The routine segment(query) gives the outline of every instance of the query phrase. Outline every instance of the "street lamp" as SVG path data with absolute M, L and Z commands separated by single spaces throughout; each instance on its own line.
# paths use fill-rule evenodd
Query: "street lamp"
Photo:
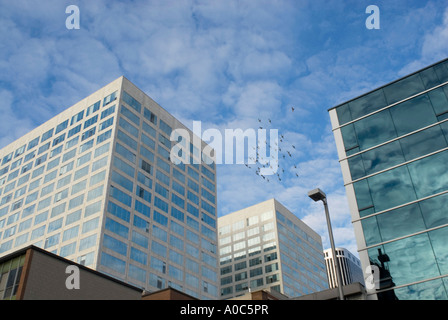
M 342 280 L 339 262 L 336 256 L 334 240 L 332 230 L 327 201 L 326 195 L 323 191 L 317 188 L 308 192 L 308 196 L 313 200 L 317 202 L 318 201 L 322 201 L 324 205 L 327 223 L 333 258 L 335 264 L 339 295 L 340 300 L 344 300 L 344 296 L 342 286 Z

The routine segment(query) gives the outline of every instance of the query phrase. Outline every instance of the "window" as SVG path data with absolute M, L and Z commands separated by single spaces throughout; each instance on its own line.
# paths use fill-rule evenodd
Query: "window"
M 128 190 L 128 191 L 133 192 L 133 182 L 125 177 L 114 170 L 112 173 L 111 178 L 112 181 L 123 187 Z
M 114 251 L 115 252 L 124 256 L 126 256 L 127 252 L 127 246 L 125 243 L 118 240 L 106 234 L 104 234 L 103 241 L 103 246 Z
M 94 104 L 93 104 L 86 109 L 86 117 L 87 117 L 92 114 L 99 110 L 100 105 L 100 101 L 98 101 Z
M 114 118 L 112 117 L 102 122 L 99 126 L 99 131 L 101 131 L 111 126 L 113 123 Z
M 154 210 L 153 213 L 153 217 L 154 221 L 164 226 L 167 226 L 168 224 L 168 218 L 162 214 Z
M 102 111 L 101 115 L 101 119 L 105 118 L 110 115 L 114 113 L 115 111 L 115 105 L 112 106 L 107 109 L 103 111 Z
M 123 91 L 122 96 L 123 101 L 127 103 L 130 106 L 139 113 L 141 113 L 141 103 L 139 102 L 130 95 L 125 91 Z
M 47 140 L 48 139 L 53 136 L 53 130 L 55 129 L 50 129 L 49 131 L 45 132 L 42 136 L 41 142 L 43 142 Z
M 116 100 L 116 97 L 117 91 L 116 91 L 111 94 L 105 97 L 103 101 L 103 107 L 115 100 Z
M 102 195 L 104 186 L 102 185 L 100 186 L 95 188 L 89 191 L 87 195 L 87 201 L 89 201 L 96 198 L 101 196 Z
M 122 260 L 110 255 L 105 253 L 106 252 L 102 252 L 101 255 L 101 265 L 102 265 L 111 269 L 119 273 L 124 274 L 126 269 L 126 262 Z
M 158 183 L 156 183 L 155 190 L 155 192 L 159 194 L 168 199 L 169 193 L 168 189 L 164 187 Z
M 108 230 L 126 239 L 128 238 L 129 228 L 116 221 L 112 219 L 107 217 L 106 219 L 105 226 L 106 230 Z
M 135 164 L 136 160 L 136 155 L 123 146 L 119 143 L 117 142 L 115 147 L 115 151 L 119 154 L 125 159 Z
M 96 128 L 97 127 L 94 127 L 84 132 L 81 137 L 81 141 L 83 141 L 89 138 L 95 134 Z
M 134 215 L 133 221 L 133 225 L 138 228 L 142 231 L 148 233 L 149 233 L 149 230 L 150 226 L 149 222 L 143 219 L 136 215 Z
M 150 174 L 152 173 L 152 168 L 151 164 L 150 164 L 145 161 L 141 159 L 140 161 L 140 165 L 141 169 L 142 169 L 146 172 Z
M 124 130 L 132 135 L 137 138 L 138 138 L 139 134 L 139 130 L 123 118 L 120 118 L 119 121 L 119 126 L 124 129 Z
M 120 130 L 118 130 L 117 137 L 119 140 L 123 142 L 126 146 L 131 148 L 135 150 L 137 150 L 137 142 L 126 134 Z
M 85 129 L 96 123 L 98 119 L 98 115 L 95 115 L 95 116 L 89 119 L 84 122 L 84 129 Z
M 140 148 L 140 152 L 141 156 L 142 156 L 148 159 L 152 162 L 154 162 L 154 154 L 150 151 L 141 145 Z
M 79 136 L 76 137 L 67 142 L 65 146 L 65 150 L 72 148 L 72 147 L 77 145 L 79 141 Z
M 38 137 L 34 139 L 28 143 L 27 151 L 28 150 L 29 150 L 33 148 L 38 145 L 40 138 L 41 137 Z
M 135 125 L 139 126 L 140 124 L 140 118 L 124 106 L 122 105 L 120 109 L 121 114 L 122 114 L 128 119 L 132 121 Z
M 169 125 L 162 120 L 160 118 L 160 121 L 159 126 L 162 131 L 169 137 L 171 135 L 172 129 Z
M 68 189 L 66 189 L 62 191 L 55 194 L 54 201 L 54 203 L 58 202 L 67 198 L 68 194 Z
M 122 203 L 130 207 L 131 207 L 132 199 L 133 198 L 120 190 L 113 186 L 110 187 L 111 192 L 111 196 Z
M 72 125 L 83 119 L 84 114 L 84 110 L 82 111 L 77 114 L 73 116 L 72 117 L 70 123 L 70 125 Z
M 68 122 L 70 121 L 67 120 L 63 122 L 56 127 L 55 134 L 56 134 L 66 129 L 68 125 Z
M 152 123 L 155 124 L 157 124 L 157 116 L 152 112 L 146 108 L 144 108 L 144 117 Z
M 156 196 L 155 197 L 154 203 L 156 207 L 162 210 L 167 213 L 168 213 L 168 203 L 167 203 Z
M 73 128 L 68 131 L 67 138 L 69 138 L 74 135 L 80 132 L 81 128 L 81 124 Z
M 114 157 L 114 166 L 120 170 L 125 173 L 129 176 L 133 178 L 135 174 L 135 172 L 134 168 L 119 158 L 118 157 Z
M 111 135 L 112 130 L 111 129 L 109 130 L 104 133 L 103 133 L 97 137 L 97 144 L 99 144 L 108 139 L 112 136 Z
M 132 231 L 132 242 L 145 248 L 148 248 L 149 244 L 149 241 L 147 237 L 135 231 Z M 154 244 L 154 241 L 153 242 Z

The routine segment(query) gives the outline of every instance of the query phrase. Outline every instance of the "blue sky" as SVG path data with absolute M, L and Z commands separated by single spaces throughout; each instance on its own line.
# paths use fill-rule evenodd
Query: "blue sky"
M 218 165 L 218 212 L 223 215 L 274 197 L 322 235 L 325 248 L 329 243 L 322 205 L 311 201 L 306 195 L 308 190 L 319 187 L 328 194 L 336 245 L 345 247 L 355 253 L 356 245 L 328 114 L 329 108 L 444 58 L 448 55 L 448 10 L 446 1 L 314 0 L 228 0 L 124 1 L 0 0 L 0 148 L 8 144 L 65 109 L 122 75 L 126 77 L 187 126 L 192 127 L 193 121 L 202 121 L 203 129 L 216 128 L 220 130 L 258 128 L 260 118 L 264 127 L 275 129 L 284 136 L 283 147 L 292 153 L 284 159 L 280 155 L 281 181 L 274 178 L 268 182 L 243 165 Z M 374 4 L 380 8 L 380 30 L 368 30 L 365 25 L 367 6 Z M 80 12 L 80 30 L 70 30 L 65 27 L 68 5 L 78 5 Z

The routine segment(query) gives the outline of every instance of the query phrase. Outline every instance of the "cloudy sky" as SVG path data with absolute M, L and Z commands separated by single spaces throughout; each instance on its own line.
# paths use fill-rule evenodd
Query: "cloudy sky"
M 57 0 L 0 0 L 0 147 L 4 146 L 120 76 L 125 76 L 191 129 L 193 121 L 201 121 L 203 129 L 215 128 L 224 133 L 224 129 L 277 129 L 282 138 L 279 155 L 279 174 L 262 179 L 252 168 L 236 164 L 218 164 L 218 210 L 220 216 L 271 198 L 276 198 L 322 236 L 325 248 L 329 246 L 324 212 L 321 204 L 312 202 L 306 195 L 308 190 L 319 187 L 328 194 L 336 245 L 356 252 L 356 246 L 327 109 L 448 56 L 448 10 L 446 1 L 396 0 L 392 1 L 372 0 L 203 0 L 114 1 L 110 0 L 71 1 Z M 373 4 L 380 9 L 380 30 L 366 29 L 366 7 Z M 80 29 L 66 29 L 66 8 L 70 5 L 78 6 L 80 13 Z

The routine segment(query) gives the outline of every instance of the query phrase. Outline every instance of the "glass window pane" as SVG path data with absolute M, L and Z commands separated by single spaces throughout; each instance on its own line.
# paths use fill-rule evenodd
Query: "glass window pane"
M 444 191 L 448 189 L 448 151 L 444 151 L 408 164 L 409 171 L 414 182 L 416 194 L 420 198 Z
M 358 141 L 361 151 L 397 137 L 394 124 L 388 109 L 387 109 L 363 119 L 360 120 L 354 123 L 355 130 L 357 134 Z
M 439 229 L 429 232 L 429 235 L 436 259 L 441 274 L 448 274 L 448 250 L 446 250 L 446 245 L 448 237 L 448 226 L 443 228 Z
M 384 210 L 415 200 L 416 196 L 409 173 L 406 167 L 402 166 L 382 173 L 374 176 L 368 179 L 370 189 L 373 202 L 375 207 L 375 211 L 378 212 Z
M 441 83 L 448 81 L 448 61 L 445 62 L 440 64 L 439 64 L 433 67 Z
M 420 74 L 422 80 L 424 85 L 425 89 L 429 89 L 441 83 L 438 78 L 433 68 L 428 68 L 428 69 L 421 71 Z
M 339 124 L 342 125 L 352 120 L 352 118 L 348 104 L 344 104 L 336 109 L 337 115 L 339 120 Z
M 447 96 L 446 96 L 444 88 L 448 88 L 447 84 L 443 87 L 441 87 L 436 89 L 429 92 L 428 91 L 428 96 L 434 109 L 436 114 L 438 115 L 444 113 L 448 111 L 448 103 Z
M 402 148 L 406 161 L 425 155 L 443 148 L 447 147 L 447 143 L 445 138 L 441 130 L 440 126 L 436 125 L 438 126 L 431 127 L 427 129 L 411 135 L 400 139 L 400 144 Z
M 395 285 L 400 285 L 429 278 L 440 275 L 427 233 L 422 234 L 406 238 L 400 240 L 385 244 L 384 245 L 385 252 L 388 256 L 390 260 L 388 264 L 392 279 Z
M 341 128 L 341 132 L 345 148 L 345 150 L 349 150 L 354 148 L 358 146 L 358 142 L 356 137 L 356 133 L 355 133 L 353 124 L 351 124 Z
M 373 206 L 369 185 L 367 180 L 362 180 L 353 184 L 357 202 L 359 212 L 360 211 L 361 211 L 368 208 Z
M 379 89 L 355 100 L 350 102 L 349 104 L 352 117 L 353 120 L 385 107 L 387 103 L 384 96 L 383 90 Z
M 447 213 L 448 203 L 448 194 L 444 194 L 442 195 L 425 200 L 419 203 L 425 223 L 427 228 L 431 228 L 448 223 L 448 217 Z
M 383 241 L 387 241 L 423 230 L 426 228 L 421 214 L 419 204 L 413 204 L 404 207 L 383 213 L 377 216 L 378 224 Z
M 437 119 L 428 97 L 427 95 L 421 95 L 405 102 L 399 104 L 391 108 L 390 110 L 397 132 L 398 136 L 400 136 L 411 132 L 437 122 Z
M 443 279 L 435 279 L 437 280 L 428 281 L 396 289 L 394 289 L 395 296 L 400 300 L 447 300 L 447 296 Z
M 393 142 L 389 143 L 382 146 L 366 152 L 362 154 L 362 157 L 366 174 L 367 175 L 386 169 L 404 162 L 404 158 L 398 140 Z
M 388 86 L 384 87 L 384 93 L 386 97 L 388 104 L 392 104 L 399 101 L 411 96 L 417 93 L 425 90 L 424 86 L 419 74 L 414 74 L 396 82 Z
M 377 217 L 373 215 L 373 217 L 368 218 L 361 221 L 362 226 L 367 247 L 373 245 L 377 243 L 381 243 L 382 241 L 377 221 Z

